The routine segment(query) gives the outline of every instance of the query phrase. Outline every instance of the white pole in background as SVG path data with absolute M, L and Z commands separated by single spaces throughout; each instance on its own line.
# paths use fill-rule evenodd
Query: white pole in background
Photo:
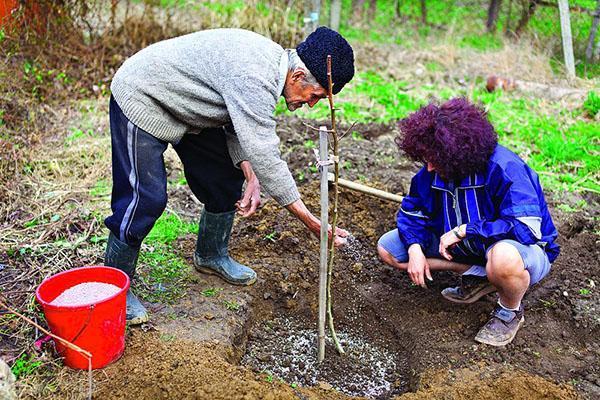
M 320 0 L 305 0 L 305 12 L 304 21 L 305 37 L 317 29 L 319 23 L 320 13 L 320 8 L 321 4 Z
M 342 1 L 343 0 L 332 0 L 330 3 L 330 28 L 336 31 L 339 31 L 341 15 Z
M 564 57 L 568 78 L 571 79 L 575 77 L 575 68 L 573 51 L 572 36 L 570 21 L 569 8 L 568 0 L 558 0 L 560 17 L 562 38 Z

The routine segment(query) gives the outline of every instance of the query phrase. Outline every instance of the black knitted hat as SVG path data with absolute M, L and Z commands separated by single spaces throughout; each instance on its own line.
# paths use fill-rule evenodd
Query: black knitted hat
M 328 91 L 327 64 L 327 56 L 331 54 L 332 62 L 332 70 L 333 94 L 339 93 L 343 86 L 353 78 L 354 72 L 354 57 L 352 48 L 348 42 L 337 32 L 326 27 L 320 27 L 312 33 L 301 43 L 296 48 L 297 53 L 308 69 L 314 76 L 321 86 Z

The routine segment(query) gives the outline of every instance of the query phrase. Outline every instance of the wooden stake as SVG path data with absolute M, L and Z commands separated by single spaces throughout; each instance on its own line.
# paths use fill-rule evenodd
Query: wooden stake
M 321 174 L 320 196 L 321 216 L 320 247 L 319 293 L 318 347 L 318 362 L 322 361 L 325 356 L 325 332 L 326 312 L 328 269 L 328 228 L 329 220 L 328 213 L 329 209 L 328 176 L 328 166 L 325 162 L 328 158 L 328 134 L 326 126 L 321 126 L 319 130 L 319 159 L 324 163 L 320 166 Z
M 346 179 L 338 178 L 338 185 L 342 187 L 346 188 L 360 192 L 385 200 L 401 203 L 403 198 L 402 196 L 388 192 L 355 182 Z M 329 172 L 328 177 L 329 182 L 333 182 L 335 178 L 333 174 Z
M 563 49 L 565 63 L 567 74 L 570 79 L 575 77 L 575 70 L 571 30 L 568 0 L 558 0 L 560 17 L 561 28 Z

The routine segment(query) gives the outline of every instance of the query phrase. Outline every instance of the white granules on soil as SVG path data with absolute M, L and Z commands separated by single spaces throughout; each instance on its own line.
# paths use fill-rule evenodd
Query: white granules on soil
M 91 304 L 100 302 L 114 295 L 120 291 L 119 287 L 112 284 L 100 282 L 85 282 L 67 289 L 51 302 L 50 304 L 56 306 L 75 306 Z

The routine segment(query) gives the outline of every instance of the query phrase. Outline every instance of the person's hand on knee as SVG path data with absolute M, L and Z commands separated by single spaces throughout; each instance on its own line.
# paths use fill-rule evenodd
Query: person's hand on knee
M 454 258 L 449 251 L 449 250 L 455 246 L 460 242 L 466 237 L 466 227 L 464 224 L 447 232 L 440 237 L 439 252 L 441 256 L 450 261 Z

